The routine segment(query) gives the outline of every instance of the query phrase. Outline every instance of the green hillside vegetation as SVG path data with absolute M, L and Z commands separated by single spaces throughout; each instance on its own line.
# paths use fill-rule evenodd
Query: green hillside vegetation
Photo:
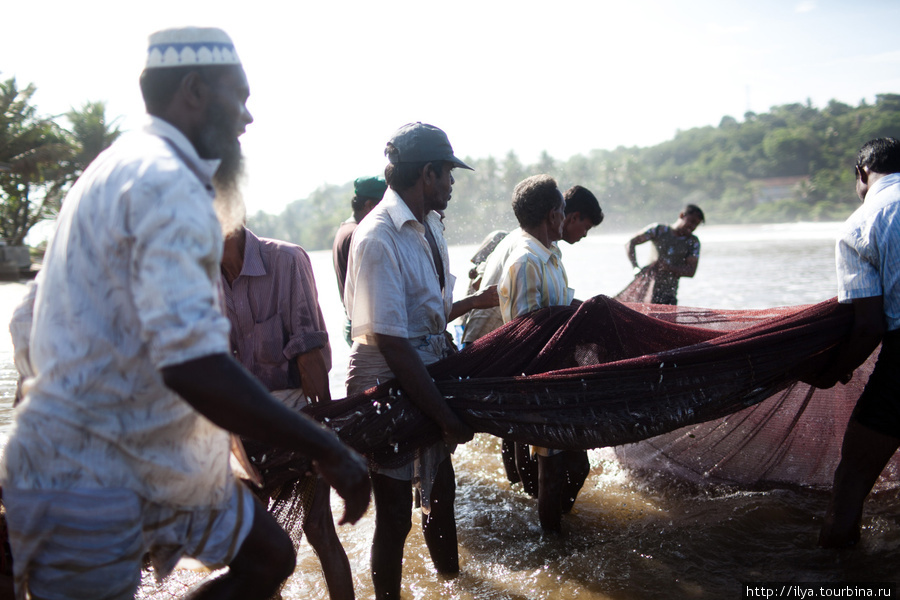
M 595 192 L 606 215 L 604 231 L 631 231 L 653 221 L 673 222 L 684 203 L 696 203 L 704 209 L 708 223 L 722 224 L 844 220 L 859 204 L 854 192 L 854 166 L 856 152 L 865 141 L 878 137 L 900 137 L 900 94 L 879 94 L 873 106 L 863 101 L 856 107 L 832 100 L 822 110 L 807 102 L 773 107 L 767 114 L 746 113 L 741 121 L 726 115 L 716 127 L 708 126 L 678 132 L 673 139 L 652 147 L 596 150 L 561 161 L 544 153 L 536 164 L 523 165 L 513 151 L 501 158 L 463 158 L 476 172 L 459 173 L 445 221 L 450 244 L 478 243 L 492 229 L 509 229 L 516 225 L 510 206 L 511 191 L 520 180 L 533 174 L 547 173 L 555 177 L 563 189 L 578 183 Z M 281 214 L 256 213 L 249 220 L 250 227 L 260 235 L 293 241 L 310 250 L 330 248 L 336 228 L 350 214 L 351 182 L 340 186 L 323 186 L 307 198 L 290 203 Z

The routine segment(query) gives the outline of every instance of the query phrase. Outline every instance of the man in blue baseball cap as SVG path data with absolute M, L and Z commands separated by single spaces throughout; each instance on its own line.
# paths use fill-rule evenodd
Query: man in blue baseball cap
M 373 209 L 353 234 L 344 298 L 352 326 L 353 344 L 347 383 L 349 395 L 395 377 L 412 402 L 441 428 L 442 440 L 416 450 L 415 459 L 394 468 L 378 466 L 370 470 L 377 513 L 371 560 L 373 582 L 377 599 L 400 598 L 404 542 L 411 527 L 412 507 L 411 486 L 414 481 L 421 497 L 424 537 L 436 570 L 443 575 L 456 575 L 459 567 L 454 507 L 455 479 L 450 456 L 456 445 L 471 440 L 475 432 L 449 408 L 428 374 L 426 366 L 447 356 L 454 349 L 446 333 L 447 322 L 472 309 L 497 305 L 496 288 L 489 288 L 453 304 L 452 295 L 455 278 L 450 274 L 448 253 L 439 211 L 445 211 L 451 198 L 454 168 L 472 169 L 456 157 L 445 133 L 434 126 L 413 122 L 399 129 L 387 143 L 385 176 L 388 187 L 381 202 Z

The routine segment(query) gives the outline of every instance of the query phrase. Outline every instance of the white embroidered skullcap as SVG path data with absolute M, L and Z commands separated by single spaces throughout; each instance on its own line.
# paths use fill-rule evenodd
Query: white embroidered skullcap
M 183 27 L 163 30 L 150 35 L 146 69 L 157 68 L 188 66 L 227 65 L 241 65 L 240 61 L 230 37 L 223 30 L 216 28 Z

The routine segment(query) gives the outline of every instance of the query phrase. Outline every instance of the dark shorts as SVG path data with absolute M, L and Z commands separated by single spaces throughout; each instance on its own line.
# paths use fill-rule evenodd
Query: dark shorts
M 673 279 L 657 276 L 654 282 L 651 299 L 651 303 L 656 304 L 677 305 L 678 278 Z
M 900 329 L 885 333 L 876 365 L 854 410 L 853 418 L 861 424 L 885 435 L 900 438 Z

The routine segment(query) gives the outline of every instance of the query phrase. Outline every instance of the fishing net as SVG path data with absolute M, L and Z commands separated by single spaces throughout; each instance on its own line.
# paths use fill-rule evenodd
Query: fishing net
M 754 310 L 721 310 L 646 304 L 625 304 L 600 295 L 576 307 L 551 307 L 520 317 L 467 347 L 464 351 L 428 368 L 449 405 L 474 429 L 516 441 L 564 450 L 614 446 L 626 466 L 672 474 L 695 482 L 755 484 L 774 482 L 802 485 L 830 485 L 846 421 L 872 367 L 872 358 L 848 384 L 821 391 L 801 382 L 820 371 L 850 328 L 853 310 L 832 300 L 815 305 Z M 413 405 L 393 380 L 365 392 L 336 402 L 308 406 L 305 411 L 334 429 L 343 441 L 387 467 L 410 459 L 416 447 L 440 439 L 439 428 Z M 287 486 L 309 467 L 301 456 L 273 457 L 267 475 L 277 477 L 275 465 L 283 465 Z M 898 480 L 898 459 L 895 455 L 879 485 Z M 163 591 L 147 582 L 148 596 L 175 595 L 174 588 Z
M 621 302 L 634 303 L 650 303 L 652 298 L 656 281 L 654 275 L 653 267 L 649 265 L 643 268 L 637 273 L 632 281 L 628 286 L 615 296 L 615 299 Z
M 756 310 L 722 310 L 642 304 L 625 304 L 600 295 L 576 307 L 551 307 L 520 317 L 467 347 L 464 351 L 428 368 L 449 405 L 473 428 L 502 438 L 541 446 L 574 450 L 627 444 L 669 434 L 619 452 L 629 466 L 666 469 L 692 479 L 749 483 L 781 481 L 803 485 L 829 484 L 847 417 L 866 378 L 858 374 L 848 385 L 821 391 L 801 382 L 822 369 L 852 323 L 852 309 L 833 300 L 814 305 Z M 308 412 L 334 429 L 343 440 L 378 464 L 388 466 L 408 460 L 415 448 L 439 439 L 439 428 L 415 407 L 393 380 L 365 392 L 327 405 L 310 406 Z
M 245 438 L 242 443 L 251 462 L 255 467 L 262 482 L 259 486 L 247 482 L 291 538 L 295 548 L 299 548 L 303 532 L 302 526 L 309 512 L 316 489 L 317 477 L 308 457 L 292 451 L 284 451 L 273 447 L 269 444 Z
M 844 431 L 856 402 L 875 364 L 876 351 L 858 370 L 850 384 L 823 391 L 799 382 L 757 405 L 729 416 L 686 428 L 633 444 L 617 447 L 616 453 L 621 463 L 635 470 L 672 475 L 696 484 L 734 484 L 749 486 L 765 483 L 783 483 L 817 487 L 830 487 L 835 469 L 840 459 L 840 449 Z M 646 303 L 652 298 L 655 281 L 652 267 L 645 267 L 615 298 L 621 302 Z M 900 481 L 900 454 L 889 463 L 875 487 L 875 491 L 895 487 Z M 743 317 L 727 321 L 734 330 L 745 325 Z
M 840 457 L 840 445 L 849 416 L 875 361 L 871 357 L 848 384 L 823 391 L 802 382 L 821 369 L 851 327 L 852 309 L 833 300 L 814 305 L 753 310 L 722 310 L 620 302 L 600 295 L 576 307 L 548 307 L 512 321 L 457 353 L 428 369 L 449 405 L 475 430 L 522 443 L 569 450 L 614 446 L 620 461 L 633 470 L 664 473 L 699 484 L 736 484 L 747 486 L 771 483 L 828 487 Z M 441 438 L 437 425 L 416 408 L 393 380 L 344 400 L 309 406 L 304 410 L 336 431 L 342 440 L 380 466 L 395 466 L 410 459 L 415 449 Z M 310 466 L 305 457 L 292 453 L 276 453 L 267 458 L 266 481 L 279 488 L 274 506 L 282 523 L 298 542 L 305 508 L 299 485 Z M 900 482 L 900 458 L 894 457 L 875 489 Z

